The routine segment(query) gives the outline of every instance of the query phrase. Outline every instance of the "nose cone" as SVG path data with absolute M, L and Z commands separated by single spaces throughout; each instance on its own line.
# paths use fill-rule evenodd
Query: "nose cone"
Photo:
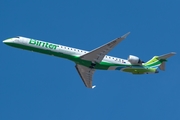
M 13 38 L 9 38 L 11 39 L 7 39 L 3 41 L 4 44 L 9 45 L 11 46 L 14 42 Z
M 3 43 L 8 44 L 8 43 L 12 43 L 14 41 L 11 39 L 6 39 L 8 40 L 4 40 Z

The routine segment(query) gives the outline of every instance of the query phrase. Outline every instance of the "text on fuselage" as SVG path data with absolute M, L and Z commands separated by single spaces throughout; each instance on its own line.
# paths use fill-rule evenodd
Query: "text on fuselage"
M 51 49 L 55 49 L 59 46 L 58 45 L 46 42 L 36 40 L 32 39 L 30 39 L 29 44 L 30 44 L 43 47 Z

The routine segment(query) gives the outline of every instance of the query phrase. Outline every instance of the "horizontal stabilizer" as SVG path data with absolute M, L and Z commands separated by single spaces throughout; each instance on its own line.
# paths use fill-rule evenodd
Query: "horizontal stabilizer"
M 165 54 L 158 57 L 159 60 L 164 59 L 164 60 L 176 54 L 175 52 L 170 52 L 172 53 Z
M 166 59 L 167 59 L 176 54 L 175 52 L 170 52 L 172 53 L 165 54 L 158 57 L 159 60 L 163 60 L 163 62 L 160 64 L 159 69 L 165 71 L 165 64 Z M 164 60 L 165 60 L 165 61 L 164 61 Z

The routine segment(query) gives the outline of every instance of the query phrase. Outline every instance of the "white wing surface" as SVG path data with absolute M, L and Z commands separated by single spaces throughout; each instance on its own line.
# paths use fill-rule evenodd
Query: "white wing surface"
M 81 56 L 82 59 L 85 60 L 92 61 L 92 63 L 100 63 L 106 54 L 112 49 L 119 43 L 124 39 L 131 33 L 129 32 L 119 38 L 116 39 L 108 43 L 93 50 L 86 54 Z
M 84 83 L 86 87 L 90 88 L 94 88 L 96 86 L 92 86 L 92 77 L 95 71 L 94 66 L 97 64 L 95 63 L 100 63 L 106 54 L 112 49 L 119 43 L 124 39 L 131 33 L 129 32 L 119 38 L 116 39 L 108 43 L 93 50 L 88 53 L 81 56 L 80 58 L 84 60 L 87 60 L 92 62 L 91 66 L 87 67 L 82 65 L 76 64 L 76 66 L 75 66 Z
M 77 66 L 75 66 L 78 72 L 84 83 L 86 87 L 90 88 L 94 88 L 94 86 L 92 86 L 92 77 L 95 71 L 95 69 L 90 68 L 77 64 L 75 65 Z

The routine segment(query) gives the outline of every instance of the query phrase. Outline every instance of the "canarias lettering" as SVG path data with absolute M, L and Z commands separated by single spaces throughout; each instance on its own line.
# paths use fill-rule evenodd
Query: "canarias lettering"
M 39 40 L 30 39 L 29 44 L 39 46 L 46 48 L 53 49 L 55 49 L 59 46 L 58 45 L 46 42 L 38 41 Z

